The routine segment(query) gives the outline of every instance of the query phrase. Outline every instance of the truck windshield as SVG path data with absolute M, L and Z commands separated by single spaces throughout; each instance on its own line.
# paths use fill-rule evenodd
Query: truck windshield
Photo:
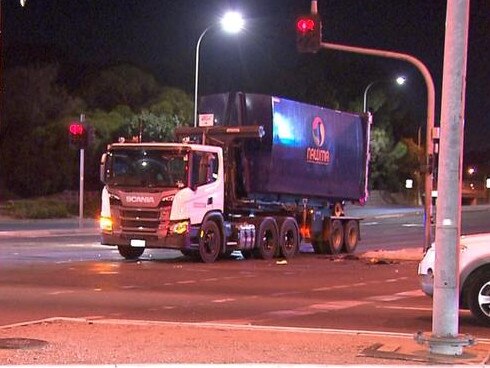
M 130 187 L 176 187 L 181 188 L 187 185 L 187 172 L 186 167 L 187 157 L 186 153 L 144 148 L 146 149 L 139 149 L 115 150 L 108 155 L 107 176 L 107 182 L 109 185 Z

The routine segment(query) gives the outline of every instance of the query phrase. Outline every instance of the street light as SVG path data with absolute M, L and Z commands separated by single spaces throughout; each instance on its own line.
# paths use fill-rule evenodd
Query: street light
M 224 15 L 221 19 L 220 23 L 222 28 L 225 32 L 234 34 L 242 30 L 244 25 L 244 21 L 240 13 L 231 11 Z M 195 80 L 194 103 L 194 127 L 197 127 L 198 119 L 197 113 L 198 97 L 199 71 L 199 60 L 200 48 L 201 42 L 206 33 L 212 28 L 218 24 L 212 24 L 205 29 L 201 34 L 197 42 L 196 49 L 195 72 Z
M 372 82 L 366 87 L 364 91 L 363 104 L 363 112 L 366 113 L 367 111 L 367 94 L 370 88 L 375 84 L 380 82 L 382 82 L 378 80 Z M 401 85 L 405 84 L 406 80 L 407 79 L 403 76 L 398 76 L 395 80 L 396 84 Z

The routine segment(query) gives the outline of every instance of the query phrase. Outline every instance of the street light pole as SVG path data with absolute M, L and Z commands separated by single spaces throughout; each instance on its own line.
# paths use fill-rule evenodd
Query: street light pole
M 197 105 L 198 95 L 199 73 L 199 63 L 200 45 L 203 38 L 210 28 L 214 27 L 214 25 L 211 25 L 206 28 L 201 34 L 199 38 L 196 46 L 195 67 L 195 80 L 194 101 L 194 127 L 197 127 Z
M 194 114 L 193 118 L 194 122 L 194 127 L 197 127 L 198 123 L 198 99 L 199 77 L 199 63 L 200 47 L 202 40 L 206 34 L 209 30 L 218 24 L 212 24 L 205 29 L 201 34 L 197 42 L 196 48 L 195 65 L 195 77 L 194 100 Z M 229 33 L 236 33 L 240 31 L 243 27 L 244 23 L 243 19 L 239 13 L 230 11 L 222 17 L 220 22 L 223 29 L 224 30 Z
M 372 82 L 365 88 L 363 98 L 363 112 L 366 113 L 367 111 L 367 96 L 368 92 L 372 86 L 380 81 L 377 80 Z M 396 83 L 401 86 L 402 85 L 406 82 L 406 78 L 403 76 L 398 76 L 395 80 Z
M 363 112 L 366 113 L 367 111 L 367 94 L 369 90 L 377 81 L 373 81 L 366 87 L 364 91 L 363 102 Z

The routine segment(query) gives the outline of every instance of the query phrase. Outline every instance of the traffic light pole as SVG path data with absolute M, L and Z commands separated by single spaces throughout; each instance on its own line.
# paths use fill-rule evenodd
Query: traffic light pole
M 84 150 L 85 152 L 84 148 L 80 149 L 80 166 L 79 187 L 79 228 L 83 227 L 84 199 Z
M 79 228 L 83 227 L 84 202 L 84 153 L 85 149 L 81 147 L 80 152 L 80 160 L 79 183 L 79 219 L 78 224 L 79 222 Z M 83 124 L 85 120 L 85 114 L 81 114 L 80 117 L 80 122 Z
M 321 49 L 329 49 L 359 54 L 369 55 L 401 60 L 408 62 L 415 66 L 423 76 L 426 83 L 427 91 L 427 119 L 426 142 L 426 160 L 427 170 L 425 174 L 425 191 L 424 214 L 424 249 L 428 248 L 433 240 L 431 220 L 432 218 L 432 200 L 433 178 L 432 168 L 429 167 L 433 157 L 434 151 L 434 146 L 433 142 L 434 134 L 435 98 L 435 91 L 433 79 L 427 67 L 418 59 L 410 55 L 391 51 L 349 46 L 337 44 L 320 42 Z

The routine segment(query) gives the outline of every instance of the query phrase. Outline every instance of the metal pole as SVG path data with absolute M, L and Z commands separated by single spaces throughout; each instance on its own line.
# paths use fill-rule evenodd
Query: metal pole
M 200 48 L 201 42 L 204 36 L 210 28 L 211 28 L 215 25 L 211 25 L 206 28 L 201 34 L 199 38 L 196 46 L 195 65 L 195 80 L 194 101 L 194 127 L 197 127 L 198 121 L 198 111 L 197 113 L 198 105 L 198 96 L 199 74 L 199 60 Z
M 421 73 L 425 80 L 427 88 L 427 122 L 426 145 L 426 162 L 429 163 L 429 157 L 433 157 L 433 136 L 435 108 L 435 91 L 433 79 L 427 67 L 419 60 L 411 55 L 390 51 L 349 46 L 322 42 L 320 48 L 328 49 L 332 49 L 340 51 L 397 59 L 406 61 L 414 65 Z M 424 226 L 425 230 L 424 239 L 424 249 L 428 248 L 432 241 L 431 216 L 432 218 L 432 203 L 431 198 L 433 183 L 433 173 L 428 171 L 425 175 L 425 203 Z
M 377 81 L 373 81 L 365 88 L 363 98 L 363 112 L 366 113 L 367 111 L 367 94 L 369 90 L 376 82 Z
M 438 204 L 435 247 L 436 251 L 434 281 L 434 286 L 432 338 L 428 340 L 430 352 L 449 355 L 461 355 L 463 351 L 463 345 L 469 345 L 462 338 L 459 344 L 453 341 L 458 341 L 459 287 L 459 249 L 461 218 L 461 196 L 464 125 L 464 115 L 469 14 L 469 0 L 447 0 L 447 7 L 445 44 L 441 110 L 441 124 L 440 157 L 438 184 Z
M 78 224 L 79 222 L 79 228 L 83 228 L 83 224 L 84 202 L 84 151 L 85 151 L 82 147 L 80 150 L 80 160 L 79 183 L 79 219 Z M 85 119 L 85 115 L 81 113 L 80 118 L 80 123 L 84 123 Z

